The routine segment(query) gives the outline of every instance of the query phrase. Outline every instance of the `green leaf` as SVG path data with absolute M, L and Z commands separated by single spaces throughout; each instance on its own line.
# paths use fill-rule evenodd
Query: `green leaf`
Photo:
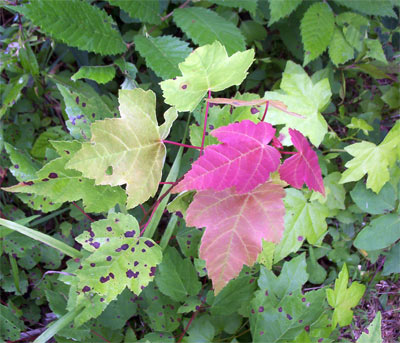
M 213 319 L 210 315 L 204 314 L 197 318 L 189 328 L 187 332 L 188 336 L 183 339 L 182 342 L 186 342 L 188 343 L 192 342 L 201 343 L 212 343 L 216 341 L 213 339 L 215 335 L 215 329 L 212 323 Z
M 327 3 L 318 2 L 310 6 L 304 15 L 300 25 L 302 39 L 304 47 L 305 53 L 304 65 L 321 55 L 327 48 L 334 32 L 334 25 L 335 21 L 333 13 L 331 9 Z
M 189 296 L 197 295 L 201 288 L 201 283 L 198 279 L 196 271 L 190 259 L 182 259 L 176 249 L 171 247 L 164 252 L 163 260 L 158 269 L 155 281 L 161 292 L 170 297 L 174 300 L 183 302 Z
M 85 293 L 93 292 L 100 295 L 99 301 L 108 303 L 113 300 L 127 287 L 138 296 L 144 287 L 154 278 L 156 267 L 162 260 L 162 253 L 160 247 L 149 238 L 139 237 L 140 231 L 139 226 L 135 218 L 131 216 L 119 213 L 117 214 L 110 214 L 107 219 L 99 221 L 93 224 L 87 240 L 87 232 L 81 235 L 76 239 L 81 242 L 86 250 L 96 250 L 82 262 L 82 268 L 75 272 L 79 280 L 78 285 L 79 298 L 85 297 Z
M 264 265 L 268 270 L 272 269 L 274 254 L 276 245 L 272 242 L 264 241 L 263 239 L 262 243 L 263 247 L 261 252 L 258 256 L 257 262 Z
M 253 339 L 252 342 L 291 342 L 299 335 L 306 330 L 306 326 L 310 326 L 317 321 L 324 311 L 324 293 L 323 289 L 303 294 L 301 290 L 302 285 L 307 281 L 308 276 L 306 270 L 305 253 L 288 262 L 285 262 L 281 274 L 277 278 L 273 272 L 261 267 L 259 283 L 260 290 L 256 292 L 255 296 L 251 303 L 250 325 Z
M 84 78 L 96 81 L 97 83 L 104 84 L 112 80 L 115 76 L 115 68 L 112 66 L 82 66 L 75 74 L 70 77 L 74 81 Z
M 355 129 L 362 130 L 365 135 L 368 135 L 368 131 L 372 131 L 373 129 L 374 128 L 370 125 L 364 120 L 360 118 L 352 117 L 351 119 L 351 123 L 345 126 L 352 129 Z
M 288 110 L 302 115 L 305 118 L 298 118 L 290 115 L 274 107 L 270 106 L 265 120 L 273 125 L 285 124 L 285 128 L 282 132 L 286 137 L 284 144 L 291 145 L 288 132 L 288 128 L 296 129 L 309 138 L 313 145 L 318 146 L 322 141 L 327 131 L 327 124 L 320 112 L 329 104 L 331 95 L 330 85 L 328 79 L 326 78 L 314 84 L 302 67 L 288 60 L 283 76 L 282 74 L 281 90 L 271 92 L 269 91 L 265 93 L 265 98 L 269 100 L 278 100 L 283 102 L 288 108 Z
M 126 191 L 128 195 L 127 208 L 133 208 L 155 195 L 161 178 L 161 174 L 166 152 L 165 147 L 161 140 L 159 127 L 157 123 L 155 109 L 156 100 L 155 95 L 151 90 L 147 91 L 137 88 L 132 90 L 120 90 L 119 95 L 121 118 L 110 119 L 96 122 L 91 125 L 92 138 L 90 143 L 83 143 L 81 150 L 76 153 L 67 164 L 67 168 L 71 168 L 81 171 L 85 177 L 93 178 L 98 185 L 110 185 L 114 186 L 126 184 Z
M 313 193 L 310 199 L 311 201 L 318 200 L 322 204 L 324 204 L 327 208 L 331 210 L 340 209 L 345 210 L 345 203 L 346 191 L 343 185 L 338 183 L 342 175 L 338 172 L 333 172 L 324 178 L 324 185 L 326 193 L 326 197 L 323 197 L 320 193 L 316 192 Z
M 180 29 L 189 36 L 190 39 L 196 44 L 200 46 L 213 43 L 215 41 L 219 41 L 226 49 L 229 54 L 245 50 L 245 41 L 243 36 L 239 29 L 233 24 L 213 11 L 199 7 L 193 7 L 189 8 L 179 8 L 174 11 L 173 17 L 175 22 Z
M 293 189 L 286 189 L 287 194 L 284 200 L 286 209 L 285 220 L 285 230 L 282 239 L 278 245 L 276 246 L 274 260 L 276 262 L 282 259 L 292 252 L 296 252 L 301 246 L 306 238 L 311 245 L 320 244 L 322 239 L 326 233 L 327 227 L 326 219 L 329 215 L 329 211 L 327 207 L 315 201 L 313 202 L 308 202 L 301 191 Z
M 325 280 L 327 275 L 327 271 L 318 263 L 313 250 L 312 246 L 309 246 L 309 256 L 307 259 L 307 271 L 309 275 L 309 282 L 313 283 L 314 284 L 322 284 Z
M 53 147 L 50 142 L 52 140 L 60 140 L 69 138 L 65 131 L 63 130 L 61 126 L 56 126 L 54 127 L 50 127 L 45 131 L 39 135 L 39 136 L 35 141 L 33 146 L 31 150 L 31 155 L 38 159 L 45 159 L 46 155 L 46 150 Z
M 289 0 L 285 1 L 277 0 L 270 0 L 269 2 L 270 14 L 270 19 L 268 23 L 269 26 L 283 18 L 288 16 L 301 4 L 302 0 Z
M 5 143 L 4 146 L 6 150 L 13 165 L 9 168 L 11 172 L 18 181 L 27 181 L 36 178 L 36 173 L 40 168 L 40 164 L 37 162 L 25 152 L 18 149 L 7 143 Z
M 91 123 L 97 120 L 101 120 L 107 118 L 117 117 L 117 111 L 111 111 L 111 110 L 103 99 L 94 89 L 85 83 L 80 81 L 73 82 L 69 81 L 67 82 L 59 77 L 55 79 L 58 88 L 65 102 L 65 110 L 69 119 L 66 124 L 72 136 L 76 139 L 89 139 L 91 135 L 90 128 Z
M 9 306 L 5 306 L 0 303 L 0 338 L 6 341 L 14 341 L 20 339 L 20 333 L 23 328 L 24 330 L 24 325 L 22 321 L 15 315 Z
M 20 76 L 10 80 L 10 81 L 5 88 L 2 95 L 2 104 L 0 108 L 0 118 L 5 114 L 8 108 L 12 106 L 15 102 L 17 102 L 20 97 L 22 89 L 25 87 L 29 79 L 29 75 L 23 75 L 21 76 Z
M 399 274 L 400 272 L 400 266 L 399 262 L 400 254 L 400 242 L 394 245 L 390 251 L 386 256 L 385 262 L 382 274 L 383 275 L 385 276 L 393 274 Z
M 367 189 L 365 185 L 362 181 L 359 181 L 354 188 L 350 193 L 351 196 L 355 204 L 364 212 L 371 214 L 381 214 L 393 211 L 395 207 L 397 198 L 395 190 L 390 183 L 386 183 L 377 195 L 372 191 Z
M 393 5 L 392 1 L 388 0 L 378 0 L 380 1 L 372 0 L 353 0 L 349 1 L 345 0 L 333 0 L 337 3 L 348 8 L 355 10 L 361 13 L 369 15 L 386 16 L 397 18 L 396 14 L 393 9 Z
M 248 69 L 252 63 L 254 58 L 254 50 L 249 50 L 242 52 L 237 52 L 229 58 L 224 47 L 218 42 L 214 42 L 213 44 L 200 47 L 195 50 L 187 57 L 185 61 L 179 64 L 179 68 L 183 75 L 173 80 L 167 80 L 160 83 L 166 103 L 175 106 L 178 111 L 192 111 L 198 104 L 207 92 L 209 90 L 214 92 L 223 90 L 234 85 L 240 85 L 246 76 Z
M 379 40 L 377 39 L 366 39 L 365 42 L 367 49 L 368 49 L 366 54 L 365 57 L 370 57 L 385 64 L 387 64 L 388 63 L 385 56 L 382 46 Z
M 82 199 L 85 207 L 85 210 L 89 212 L 101 212 L 106 211 L 117 203 L 123 204 L 125 201 L 125 193 L 121 188 L 105 186 L 96 186 L 93 181 L 83 177 L 81 173 L 74 170 L 66 169 L 66 165 L 82 146 L 78 141 L 51 142 L 60 156 L 46 164 L 42 169 L 37 172 L 37 178 L 26 182 L 22 182 L 16 185 L 3 189 L 10 192 L 19 192 L 44 196 L 52 202 L 62 203 L 68 201 L 72 202 Z
M 187 42 L 180 40 L 179 38 L 167 35 L 153 38 L 152 36 L 147 37 L 140 35 L 136 35 L 134 39 L 135 48 L 146 61 L 146 65 L 152 69 L 157 75 L 163 79 L 173 78 L 179 75 L 180 73 L 178 66 L 179 63 L 185 60 L 192 50 Z
M 340 29 L 335 25 L 333 36 L 331 41 L 329 45 L 329 56 L 333 63 L 337 66 L 345 63 L 354 57 L 354 50 L 351 45 L 347 42 L 342 33 Z
M 368 173 L 367 188 L 372 189 L 375 193 L 379 193 L 382 188 L 389 179 L 390 177 L 388 168 L 394 165 L 397 157 L 400 156 L 400 122 L 397 122 L 393 128 L 389 132 L 383 141 L 377 146 L 371 142 L 364 141 L 345 147 L 345 150 L 351 155 L 355 157 L 344 165 L 348 168 L 342 175 L 342 177 L 339 182 L 344 183 L 360 180 L 364 175 Z
M 250 300 L 256 288 L 256 283 L 254 278 L 250 275 L 244 275 L 243 270 L 242 273 L 236 278 L 232 280 L 219 292 L 217 296 L 212 299 L 212 301 L 207 301 L 211 306 L 211 313 L 214 315 L 223 315 L 225 316 L 236 312 L 248 306 Z
M 388 91 L 385 92 L 381 98 L 386 104 L 388 104 L 390 109 L 396 109 L 400 108 L 400 85 L 397 83 L 391 86 Z
M 374 319 L 368 327 L 367 331 L 364 331 L 360 337 L 357 341 L 357 343 L 381 343 L 383 342 L 381 334 L 381 312 L 379 311 L 376 315 Z
M 105 55 L 114 55 L 126 51 L 126 47 L 119 32 L 114 28 L 116 25 L 112 18 L 107 13 L 96 6 L 92 6 L 87 2 L 79 0 L 62 1 L 40 0 L 35 0 L 24 6 L 22 13 L 32 21 L 34 25 L 39 26 L 44 32 L 69 45 L 80 49 Z
M 216 4 L 228 7 L 241 8 L 242 8 L 250 12 L 252 12 L 252 14 L 255 14 L 257 7 L 257 1 L 259 0 L 212 0 L 210 1 Z
M 334 290 L 328 288 L 326 291 L 327 300 L 330 306 L 334 307 L 334 311 L 332 321 L 332 328 L 335 329 L 338 323 L 342 327 L 350 324 L 352 320 L 353 314 L 351 308 L 356 306 L 358 304 L 364 293 L 366 288 L 365 286 L 357 282 L 352 282 L 351 286 L 347 288 L 349 278 L 348 271 L 346 264 L 344 264 L 341 271 L 338 276 L 335 282 Z
M 133 293 L 126 288 L 115 300 L 110 303 L 104 311 L 98 318 L 98 322 L 105 327 L 112 329 L 122 329 L 126 323 L 132 316 L 136 314 L 137 310 L 137 305 L 134 301 L 135 297 Z
M 179 220 L 178 223 L 179 229 L 176 238 L 180 247 L 182 253 L 187 257 L 197 257 L 198 255 L 200 241 L 202 236 L 203 232 L 196 228 L 189 228 L 185 226 L 183 220 Z
M 363 229 L 357 236 L 353 243 L 355 247 L 365 250 L 377 250 L 385 248 L 396 242 L 400 237 L 400 216 L 396 214 L 386 214 L 386 215 L 373 219 L 370 224 Z
M 126 0 L 107 0 L 111 5 L 120 7 L 124 11 L 128 13 L 130 17 L 140 19 L 140 21 L 156 25 L 161 23 L 160 10 L 159 0 L 134 1 Z

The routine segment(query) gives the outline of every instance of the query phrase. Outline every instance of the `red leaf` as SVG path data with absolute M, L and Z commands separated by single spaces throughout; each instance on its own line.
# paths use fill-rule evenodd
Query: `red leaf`
M 292 142 L 298 151 L 296 154 L 284 161 L 279 171 L 281 179 L 285 181 L 296 188 L 301 189 L 304 183 L 311 189 L 319 192 L 325 196 L 325 191 L 322 177 L 317 155 L 312 149 L 307 140 L 299 131 L 293 129 L 289 129 Z
M 262 239 L 277 243 L 281 240 L 284 229 L 284 219 L 285 209 L 283 199 L 285 192 L 282 186 L 267 182 L 249 192 L 240 194 L 236 193 L 234 187 L 217 192 L 211 190 L 201 191 L 196 194 L 187 211 L 186 221 L 188 226 L 194 226 L 199 228 L 206 227 L 200 247 L 200 257 L 205 260 L 208 273 L 217 294 L 228 282 L 239 274 L 244 264 L 253 265 L 262 249 Z
M 173 192 L 177 193 L 186 190 L 201 190 L 212 189 L 217 191 L 235 186 L 238 193 L 243 193 L 249 191 L 268 180 L 270 173 L 276 170 L 280 163 L 280 153 L 274 148 L 268 145 L 275 133 L 275 129 L 268 123 L 262 122 L 256 124 L 248 120 L 244 120 L 239 123 L 234 123 L 224 127 L 218 128 L 210 133 L 224 144 L 208 146 L 204 151 L 204 154 L 192 165 L 192 169 L 187 173 L 182 181 L 174 188 Z

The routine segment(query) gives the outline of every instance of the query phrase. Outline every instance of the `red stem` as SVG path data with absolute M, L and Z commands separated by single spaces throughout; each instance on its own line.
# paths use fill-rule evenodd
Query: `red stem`
M 180 143 L 167 140 L 163 140 L 162 142 L 164 143 L 180 146 L 188 148 L 199 149 L 199 150 L 202 149 L 201 147 L 189 145 Z
M 205 135 L 207 126 L 207 122 L 209 107 L 210 102 L 208 101 L 207 101 L 205 113 L 204 123 L 202 139 L 201 148 L 201 155 L 203 154 L 205 138 Z M 210 100 L 211 96 L 211 90 L 208 90 L 208 97 Z
M 268 109 L 269 105 L 269 101 L 266 101 L 265 111 L 264 112 L 263 116 L 261 120 L 261 122 L 264 122 L 264 120 L 266 116 Z
M 281 154 L 292 155 L 296 154 L 296 152 L 292 152 L 280 151 L 279 149 L 279 151 Z
M 75 207 L 83 214 L 91 221 L 93 222 L 96 220 L 94 220 L 81 208 L 74 202 L 72 202 Z
M 160 185 L 171 184 L 175 184 L 175 182 L 159 182 Z

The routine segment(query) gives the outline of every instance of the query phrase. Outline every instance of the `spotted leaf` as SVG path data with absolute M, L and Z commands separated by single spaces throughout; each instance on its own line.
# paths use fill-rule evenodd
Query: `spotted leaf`
M 206 261 L 206 265 L 209 276 L 212 280 L 216 295 L 231 279 L 238 275 L 244 265 L 253 265 L 262 249 L 262 239 L 278 243 L 281 238 L 284 228 L 284 217 L 285 209 L 282 199 L 285 194 L 282 186 L 268 182 L 246 193 L 238 194 L 233 187 L 216 193 L 215 190 L 199 191 L 195 196 L 187 212 L 187 226 L 206 227 L 200 247 L 200 257 Z
M 244 120 L 241 122 L 231 124 L 227 126 L 221 127 L 211 132 L 211 134 L 224 144 L 208 146 L 204 151 L 204 154 L 192 165 L 192 169 L 187 173 L 182 181 L 174 188 L 174 192 L 180 192 L 186 190 L 203 190 L 212 189 L 217 191 L 235 186 L 238 193 L 244 193 L 267 181 L 271 172 L 275 171 L 278 167 L 280 162 L 280 153 L 274 148 L 268 145 L 275 133 L 275 129 L 269 123 L 260 123 L 256 124 L 249 120 Z
M 118 187 L 95 185 L 94 181 L 86 178 L 78 171 L 66 169 L 66 165 L 70 159 L 81 147 L 81 143 L 77 141 L 61 141 L 57 142 L 52 142 L 52 144 L 60 156 L 46 164 L 43 168 L 38 171 L 35 179 L 26 180 L 16 185 L 3 189 L 10 192 L 23 193 L 27 193 L 26 195 L 31 207 L 35 207 L 37 204 L 31 194 L 43 197 L 36 200 L 41 202 L 46 201 L 51 206 L 55 207 L 57 203 L 60 204 L 67 201 L 77 201 L 82 199 L 86 212 L 101 212 L 106 211 L 117 203 L 124 204 L 126 197 L 123 190 Z M 102 199 L 102 201 L 97 200 Z
M 311 189 L 319 192 L 325 196 L 325 190 L 320 167 L 318 163 L 318 156 L 311 148 L 306 138 L 298 131 L 293 129 L 289 129 L 289 133 L 293 144 L 296 148 L 299 151 L 291 157 L 284 161 L 279 171 L 281 179 L 285 181 L 294 187 L 301 189 L 304 183 Z
M 171 109 L 166 112 L 166 124 L 160 127 L 157 124 L 155 108 L 156 102 L 155 94 L 151 91 L 147 91 L 138 88 L 131 90 L 120 90 L 119 97 L 121 118 L 107 119 L 93 123 L 91 127 L 92 138 L 90 143 L 83 143 L 82 148 L 68 163 L 67 167 L 82 172 L 84 176 L 94 179 L 96 184 L 116 186 L 126 184 L 126 191 L 128 195 L 127 207 L 132 208 L 145 201 L 156 193 L 159 183 L 166 152 L 162 139 L 168 133 L 173 121 L 177 116 L 176 110 Z
M 127 287 L 138 296 L 155 275 L 156 267 L 162 260 L 161 248 L 151 239 L 139 237 L 140 231 L 138 223 L 134 217 L 119 213 L 110 215 L 107 219 L 99 221 L 93 224 L 90 231 L 79 236 L 77 240 L 82 243 L 83 247 L 93 253 L 83 261 L 77 272 L 78 281 L 78 290 L 81 295 L 95 293 L 100 295 L 100 300 L 108 303 L 113 300 Z

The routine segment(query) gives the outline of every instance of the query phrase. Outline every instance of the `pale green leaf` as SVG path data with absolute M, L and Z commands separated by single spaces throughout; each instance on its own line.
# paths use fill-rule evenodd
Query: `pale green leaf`
M 327 207 L 315 201 L 311 202 L 307 201 L 301 191 L 294 189 L 286 189 L 287 194 L 284 200 L 286 209 L 285 220 L 285 229 L 282 240 L 280 242 L 276 247 L 274 257 L 275 262 L 276 262 L 282 259 L 292 252 L 296 252 L 301 246 L 306 238 L 310 244 L 316 245 L 320 243 L 326 232 L 327 228 L 326 218 L 329 216 L 329 211 Z
M 136 35 L 134 39 L 135 49 L 145 58 L 146 64 L 149 67 L 160 77 L 164 79 L 174 78 L 180 74 L 178 66 L 179 63 L 185 60 L 192 50 L 187 42 L 183 41 L 176 37 L 166 35 L 154 38 L 150 36 L 148 38 L 141 35 Z
M 286 124 L 283 132 L 286 137 L 283 144 L 291 144 L 289 139 L 288 128 L 296 129 L 309 138 L 313 145 L 318 146 L 322 141 L 327 131 L 327 124 L 320 112 L 329 104 L 331 93 L 330 85 L 328 79 L 326 78 L 314 84 L 302 67 L 290 61 L 288 61 L 282 77 L 281 86 L 281 90 L 270 92 L 272 91 L 265 92 L 265 98 L 269 100 L 280 100 L 287 106 L 289 111 L 297 113 L 303 116 L 304 118 L 295 117 L 275 108 L 270 106 L 265 120 L 273 125 Z M 263 113 L 261 111 L 258 116 L 261 117 Z
M 333 0 L 341 5 L 354 10 L 361 13 L 369 15 L 386 16 L 397 18 L 396 14 L 393 9 L 393 5 L 392 1 L 388 0 L 378 0 L 380 1 L 372 0 Z
M 327 299 L 330 306 L 334 308 L 332 328 L 336 328 L 337 323 L 341 326 L 346 326 L 350 324 L 352 320 L 353 314 L 352 308 L 358 304 L 366 289 L 365 285 L 361 284 L 357 282 L 352 282 L 351 286 L 347 288 L 349 278 L 348 271 L 346 264 L 344 264 L 342 269 L 338 277 L 335 282 L 334 290 L 330 289 L 326 290 Z
M 335 21 L 333 13 L 331 9 L 327 3 L 320 2 L 312 5 L 309 8 L 302 19 L 300 29 L 305 52 L 305 60 L 304 64 L 306 64 L 319 56 L 325 51 L 329 44 L 334 31 L 334 23 Z
M 82 66 L 75 74 L 70 77 L 74 81 L 85 78 L 88 79 L 96 81 L 97 83 L 104 84 L 112 80 L 115 76 L 115 68 L 112 66 Z
M 228 7 L 241 8 L 242 8 L 246 10 L 255 14 L 257 8 L 257 4 L 258 0 L 212 0 L 210 1 L 216 4 Z
M 140 232 L 139 226 L 135 218 L 131 216 L 119 213 L 109 215 L 107 219 L 100 221 L 93 225 L 88 238 L 86 233 L 78 238 L 86 245 L 96 250 L 82 262 L 82 268 L 75 272 L 79 281 L 78 286 L 79 297 L 84 297 L 86 293 L 94 292 L 100 295 L 100 299 L 97 301 L 108 303 L 113 300 L 127 287 L 138 296 L 142 290 L 149 282 L 153 280 L 157 265 L 162 261 L 162 253 L 160 247 L 150 239 L 139 236 Z
M 57 39 L 61 40 L 68 45 L 92 52 L 98 53 L 104 55 L 113 55 L 124 52 L 126 48 L 125 44 L 119 32 L 114 28 L 116 25 L 112 18 L 104 11 L 96 6 L 92 6 L 87 2 L 79 0 L 60 1 L 44 0 L 33 0 L 23 8 L 23 14 L 31 20 L 33 24 L 39 26 L 46 33 Z
M 258 255 L 257 262 L 264 265 L 268 270 L 272 269 L 274 253 L 276 245 L 272 242 L 270 242 L 263 240 L 262 243 L 262 250 L 260 254 Z
M 377 39 L 366 39 L 365 42 L 366 45 L 368 50 L 367 49 L 366 57 L 370 57 L 386 64 L 388 63 L 385 56 L 382 46 L 379 40 Z
M 373 129 L 373 127 L 367 123 L 364 119 L 353 117 L 351 119 L 351 123 L 345 126 L 352 129 L 355 129 L 362 130 L 365 135 L 368 135 L 368 131 L 372 131 Z
M 343 35 L 340 29 L 336 25 L 334 31 L 329 47 L 329 55 L 333 63 L 337 66 L 345 63 L 354 57 L 354 51 L 352 47 L 346 40 Z
M 85 210 L 89 212 L 101 212 L 106 211 L 117 203 L 123 204 L 126 198 L 124 192 L 121 188 L 105 186 L 95 186 L 94 181 L 83 177 L 81 173 L 73 170 L 66 169 L 66 165 L 74 154 L 80 149 L 81 143 L 76 141 L 66 142 L 52 142 L 53 145 L 61 157 L 55 159 L 46 164 L 42 169 L 37 172 L 37 178 L 26 182 L 22 182 L 12 187 L 4 188 L 6 191 L 27 193 L 43 196 L 53 203 L 62 203 L 68 201 L 72 202 L 82 199 L 85 207 Z
M 183 259 L 179 254 L 177 250 L 173 248 L 169 248 L 164 253 L 163 260 L 158 269 L 155 281 L 161 292 L 170 297 L 176 301 L 185 301 L 188 296 L 193 296 L 197 295 L 201 288 L 201 283 L 198 279 L 196 271 L 190 259 Z
M 199 46 L 213 43 L 215 41 L 219 41 L 226 49 L 229 54 L 245 50 L 245 41 L 243 36 L 239 29 L 235 25 L 219 15 L 215 12 L 201 7 L 193 7 L 189 8 L 179 8 L 174 11 L 173 18 L 178 27 L 181 28 L 184 33 L 186 33 L 193 42 Z
M 145 201 L 156 193 L 160 181 L 166 150 L 161 140 L 159 127 L 157 123 L 155 110 L 156 100 L 155 95 L 151 90 L 147 91 L 138 88 L 131 90 L 120 90 L 119 95 L 121 118 L 108 119 L 94 122 L 91 127 L 92 136 L 91 143 L 82 143 L 82 149 L 75 154 L 68 163 L 67 167 L 78 170 L 86 177 L 95 179 L 96 184 L 117 186 L 126 184 L 126 191 L 128 195 L 127 207 L 132 208 Z M 163 130 L 164 134 L 169 130 Z
M 317 192 L 314 192 L 309 200 L 317 200 L 331 210 L 340 209 L 345 210 L 345 203 L 346 192 L 344 186 L 338 183 L 342 175 L 338 172 L 333 172 L 324 178 L 324 185 L 326 193 L 326 198 L 321 194 Z
M 368 332 L 364 331 L 360 337 L 357 341 L 357 343 L 381 343 L 383 342 L 381 332 L 381 312 L 379 311 L 376 315 L 374 319 L 368 327 Z
M 167 138 L 170 132 L 172 125 L 177 118 L 178 114 L 175 108 L 171 107 L 164 114 L 164 122 L 159 128 L 160 136 L 162 140 L 163 140 Z
M 197 105 L 208 91 L 220 91 L 234 85 L 239 85 L 247 75 L 247 71 L 254 59 L 254 50 L 249 50 L 242 52 L 237 52 L 229 58 L 224 47 L 218 42 L 195 49 L 184 61 L 178 65 L 183 75 L 173 80 L 167 80 L 160 83 L 166 103 L 176 107 L 178 111 L 192 111 Z
M 270 15 L 270 19 L 268 24 L 271 25 L 275 22 L 279 21 L 281 19 L 288 16 L 301 4 L 302 0 L 288 0 L 284 1 L 280 0 L 269 0 Z
M 191 191 L 184 191 L 176 196 L 167 206 L 167 210 L 171 213 L 176 212 L 180 212 L 184 217 L 186 214 L 186 212 L 189 206 L 193 199 L 195 192 Z
M 160 5 L 158 0 L 107 0 L 111 5 L 118 6 L 124 11 L 128 13 L 130 17 L 139 19 L 144 22 L 157 25 L 161 23 L 161 18 L 159 13 L 160 11 Z
M 367 251 L 383 249 L 388 247 L 399 239 L 400 239 L 400 216 L 396 214 L 392 213 L 373 219 L 369 225 L 367 226 L 359 233 L 354 241 L 354 246 L 360 249 L 367 250 Z
M 344 183 L 360 180 L 368 172 L 367 187 L 371 189 L 376 193 L 380 193 L 379 192 L 390 177 L 388 168 L 392 166 L 395 162 L 397 157 L 400 156 L 400 122 L 397 122 L 384 139 L 378 146 L 370 142 L 364 141 L 345 147 L 345 150 L 351 155 L 355 157 L 345 164 L 346 170 L 342 175 L 342 177 L 339 182 Z

